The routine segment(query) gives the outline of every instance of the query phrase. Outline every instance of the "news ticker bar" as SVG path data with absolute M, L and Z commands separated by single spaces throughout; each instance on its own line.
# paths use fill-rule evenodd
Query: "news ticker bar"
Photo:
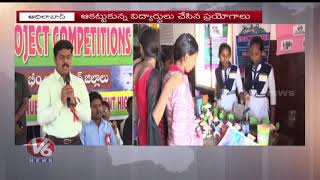
M 262 11 L 17 11 L 17 23 L 262 23 Z

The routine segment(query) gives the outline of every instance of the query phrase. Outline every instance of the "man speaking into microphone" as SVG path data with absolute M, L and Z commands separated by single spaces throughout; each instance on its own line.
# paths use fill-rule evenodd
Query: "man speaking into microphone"
M 42 81 L 39 87 L 38 93 L 37 120 L 42 127 L 43 132 L 45 133 L 47 138 L 51 139 L 56 145 L 82 145 L 80 138 L 80 135 L 82 127 L 82 122 L 89 122 L 91 117 L 90 101 L 86 86 L 83 80 L 71 73 L 71 69 L 73 46 L 69 40 L 59 40 L 54 46 L 54 59 L 56 67 L 53 73 L 51 74 Z

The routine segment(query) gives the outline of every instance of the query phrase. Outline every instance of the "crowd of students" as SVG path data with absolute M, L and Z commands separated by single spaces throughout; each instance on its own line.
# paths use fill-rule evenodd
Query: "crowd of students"
M 203 140 L 196 132 L 194 99 L 187 74 L 195 68 L 199 49 L 197 41 L 191 34 L 185 33 L 180 35 L 175 41 L 172 48 L 160 49 L 159 31 L 147 27 L 142 30 L 139 38 L 140 50 L 140 57 L 134 60 L 133 86 L 134 96 L 129 98 L 127 102 L 128 117 L 123 126 L 123 130 L 119 130 L 117 121 L 110 121 L 110 107 L 98 92 L 88 92 L 86 85 L 82 79 L 71 73 L 73 46 L 69 40 L 59 40 L 54 47 L 54 60 L 56 67 L 53 73 L 44 79 L 41 83 L 38 91 L 37 120 L 47 138 L 51 139 L 56 145 L 191 145 L 203 145 Z M 245 104 L 250 108 L 249 115 L 254 116 L 260 121 L 265 118 L 271 118 L 271 123 L 275 123 L 276 92 L 273 67 L 262 60 L 263 42 L 261 38 L 257 36 L 251 40 L 249 53 L 251 62 L 246 68 L 244 82 L 242 82 L 239 68 L 230 62 L 231 52 L 231 47 L 225 43 L 221 44 L 218 55 L 220 59 L 219 65 L 215 72 L 216 81 L 215 96 L 218 106 L 230 112 L 234 103 L 239 102 Z M 23 143 L 25 129 L 25 113 L 29 99 L 31 95 L 25 80 L 20 73 L 16 73 L 16 144 Z M 270 95 L 270 104 L 267 96 Z
M 196 133 L 194 97 L 192 96 L 191 87 L 187 74 L 192 71 L 195 67 L 199 50 L 197 41 L 191 34 L 185 33 L 180 35 L 176 40 L 172 48 L 160 49 L 159 31 L 148 27 L 142 29 L 139 39 L 140 51 L 140 57 L 134 61 L 134 103 L 137 116 L 134 117 L 136 133 L 135 138 L 139 145 L 203 145 L 203 139 Z M 221 44 L 217 56 L 221 59 L 218 68 L 213 72 L 216 78 L 216 85 L 214 97 L 219 107 L 232 112 L 233 105 L 240 100 L 240 103 L 245 104 L 250 108 L 249 115 L 256 117 L 260 122 L 265 118 L 270 118 L 272 123 L 275 123 L 275 115 L 276 93 L 273 67 L 262 60 L 263 46 L 263 40 L 258 36 L 252 38 L 249 51 L 251 62 L 245 69 L 245 77 L 243 83 L 240 73 L 239 67 L 231 63 L 230 59 L 231 55 L 231 47 L 225 43 Z M 269 103 L 268 94 L 270 98 L 271 109 Z

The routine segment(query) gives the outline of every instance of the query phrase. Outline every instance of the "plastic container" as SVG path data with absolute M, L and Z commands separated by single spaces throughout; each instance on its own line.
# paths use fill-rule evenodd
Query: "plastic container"
M 261 124 L 257 126 L 257 138 L 258 144 L 262 145 L 263 146 L 268 146 L 269 144 L 270 128 L 267 124 Z
M 206 105 L 208 103 L 209 97 L 208 95 L 202 95 L 203 105 Z
M 197 111 L 197 116 L 200 116 L 202 112 L 203 101 L 202 98 L 197 98 L 196 101 L 197 109 L 196 113 Z

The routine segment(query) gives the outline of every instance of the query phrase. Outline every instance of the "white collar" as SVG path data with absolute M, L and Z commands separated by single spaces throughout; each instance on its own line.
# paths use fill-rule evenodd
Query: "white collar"
M 63 81 L 63 78 L 59 72 L 55 69 L 54 70 L 54 76 L 56 80 L 58 80 L 62 79 Z M 69 73 L 70 77 L 71 79 L 71 73 Z
M 262 67 L 262 63 L 258 64 L 257 68 L 257 72 L 260 71 L 261 67 Z M 253 65 L 252 68 L 253 73 L 255 69 Z

